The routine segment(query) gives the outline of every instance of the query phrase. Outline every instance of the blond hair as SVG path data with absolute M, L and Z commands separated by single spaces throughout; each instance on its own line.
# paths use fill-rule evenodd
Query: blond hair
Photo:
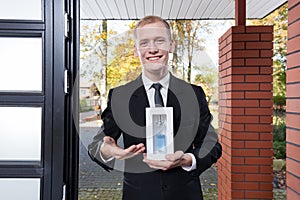
M 155 22 L 160 22 L 167 28 L 168 32 L 168 34 L 171 40 L 171 30 L 170 26 L 168 22 L 162 18 L 157 16 L 149 15 L 150 16 L 146 16 L 138 21 L 134 28 L 134 38 L 136 39 L 137 34 L 136 36 L 137 29 L 144 26 L 148 24 L 157 23 Z

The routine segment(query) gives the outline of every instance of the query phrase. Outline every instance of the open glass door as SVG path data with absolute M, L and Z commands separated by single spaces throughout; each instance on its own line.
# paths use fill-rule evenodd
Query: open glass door
M 64 32 L 64 23 L 58 23 L 64 20 L 64 2 L 57 0 L 46 1 L 42 0 L 33 0 L 27 1 L 15 0 L 13 1 L 1 1 L 0 12 L 0 199 L 20 200 L 54 200 L 63 198 L 64 172 L 64 151 L 65 145 L 64 141 L 65 127 L 65 95 L 64 88 L 65 52 L 64 48 L 65 43 Z

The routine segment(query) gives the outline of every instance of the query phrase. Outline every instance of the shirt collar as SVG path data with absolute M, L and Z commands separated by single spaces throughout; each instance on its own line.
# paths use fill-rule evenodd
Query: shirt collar
M 168 89 L 170 78 L 170 73 L 168 72 L 166 76 L 161 79 L 160 81 L 156 82 L 151 81 L 149 78 L 147 78 L 142 72 L 142 80 L 146 91 L 148 91 L 151 87 L 153 83 L 159 83 L 161 84 L 163 88 Z

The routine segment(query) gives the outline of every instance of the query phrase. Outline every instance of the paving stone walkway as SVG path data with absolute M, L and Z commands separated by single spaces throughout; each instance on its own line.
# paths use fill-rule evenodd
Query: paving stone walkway
M 104 188 L 98 189 L 84 188 L 79 188 L 79 200 L 121 200 L 122 194 L 122 189 Z M 218 196 L 217 189 L 206 189 L 208 190 L 203 190 L 204 200 L 218 200 Z M 286 191 L 284 190 L 276 189 L 278 190 L 274 190 L 274 200 L 286 200 Z
M 82 123 L 80 127 L 80 148 L 79 181 L 79 200 L 117 200 L 121 199 L 122 193 L 122 171 L 113 170 L 112 172 L 107 172 L 102 168 L 92 161 L 89 157 L 87 153 L 87 145 L 91 142 L 93 137 L 96 133 L 98 129 L 100 122 L 94 121 L 90 122 Z M 204 172 L 200 177 L 200 178 L 205 200 L 214 200 L 218 199 L 217 194 L 217 171 L 212 167 Z M 274 192 L 274 200 L 286 200 L 286 195 L 285 190 L 276 189 Z

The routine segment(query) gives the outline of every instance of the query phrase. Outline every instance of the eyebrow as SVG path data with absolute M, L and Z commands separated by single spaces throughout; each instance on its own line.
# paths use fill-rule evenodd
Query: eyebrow
M 142 41 L 151 40 L 162 39 L 166 40 L 169 38 L 162 36 L 157 36 L 153 38 L 143 38 L 138 40 L 138 41 Z

